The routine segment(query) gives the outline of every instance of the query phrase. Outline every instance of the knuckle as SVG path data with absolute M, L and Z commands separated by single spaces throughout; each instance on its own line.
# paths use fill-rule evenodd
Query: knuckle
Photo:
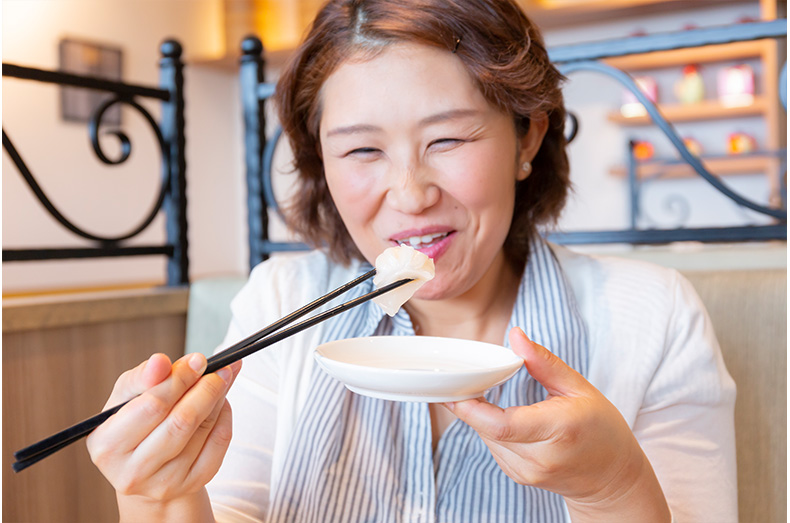
M 140 398 L 140 406 L 143 415 L 150 419 L 160 419 L 167 415 L 170 410 L 171 406 L 169 403 L 162 398 L 154 394 L 146 394 Z
M 545 362 L 545 365 L 553 371 L 557 371 L 557 367 L 562 367 L 565 365 L 560 358 L 547 349 L 541 352 L 542 356 Z
M 217 445 L 221 447 L 228 447 L 232 439 L 232 428 L 229 424 L 225 425 L 217 426 L 215 431 L 213 431 L 212 438 Z
M 224 393 L 225 389 L 225 384 L 223 380 L 217 376 L 211 375 L 213 376 L 208 376 L 201 380 L 201 385 L 206 392 L 212 397 L 220 397 Z
M 95 432 L 87 438 L 86 445 L 90 459 L 99 470 L 105 470 L 109 465 L 114 456 L 114 447 L 103 437 Z
M 557 460 L 547 457 L 543 457 L 545 458 L 537 460 L 536 467 L 538 472 L 537 476 L 542 479 L 554 477 L 559 474 L 563 467 Z
M 184 406 L 184 407 L 170 414 L 167 419 L 167 430 L 169 434 L 175 437 L 180 437 L 193 433 L 199 423 L 195 411 L 188 407 Z
M 137 495 L 140 491 L 139 490 L 140 481 L 134 473 L 130 472 L 126 472 L 118 477 L 113 483 L 113 486 L 118 494 L 125 496 Z
M 173 375 L 183 389 L 186 390 L 193 386 L 199 378 L 193 370 L 186 364 L 176 365 L 173 368 Z
M 107 450 L 107 446 L 100 443 L 92 442 L 89 441 L 87 446 L 89 455 L 92 462 L 101 470 L 105 467 L 109 459 L 109 454 Z
M 503 423 L 496 423 L 490 428 L 490 432 L 491 436 L 494 440 L 501 441 L 510 441 L 513 439 L 514 435 L 513 431 L 509 424 Z
M 171 493 L 172 489 L 169 484 L 165 483 L 159 483 L 156 487 L 152 488 L 148 495 L 152 499 L 158 502 L 162 502 L 166 501 L 171 498 L 170 491 Z
M 229 417 L 225 419 L 220 418 L 220 421 L 216 424 L 214 429 L 212 432 L 211 437 L 218 446 L 225 447 L 229 446 L 233 435 L 232 423 Z
M 217 418 L 209 416 L 200 423 L 198 427 L 198 431 L 212 431 L 216 424 Z
M 120 396 L 127 395 L 127 389 L 129 389 L 131 384 L 133 380 L 131 374 L 132 370 L 127 370 L 120 375 L 114 384 L 111 394 L 111 398 Z

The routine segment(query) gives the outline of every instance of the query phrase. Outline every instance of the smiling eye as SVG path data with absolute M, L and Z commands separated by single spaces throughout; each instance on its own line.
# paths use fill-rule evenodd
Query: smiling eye
M 358 147 L 357 149 L 353 149 L 346 154 L 369 154 L 374 153 L 379 151 L 374 147 Z
M 370 147 L 361 147 L 352 150 L 345 154 L 346 157 L 351 156 L 368 157 L 376 154 L 380 152 L 380 150 L 376 148 Z
M 454 138 L 443 138 L 432 141 L 429 145 L 429 148 L 441 151 L 451 149 L 456 147 L 460 145 L 465 142 L 465 140 Z

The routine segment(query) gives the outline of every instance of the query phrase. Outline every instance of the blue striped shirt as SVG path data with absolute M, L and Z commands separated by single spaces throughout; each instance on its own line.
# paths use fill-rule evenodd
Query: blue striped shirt
M 503 473 L 478 435 L 467 424 L 455 419 L 439 439 L 435 454 L 432 449 L 431 421 L 427 404 L 387 401 L 354 394 L 316 366 L 313 371 L 306 404 L 299 417 L 287 454 L 282 477 L 273 498 L 269 520 L 279 522 L 508 522 L 518 521 L 567 522 L 567 511 L 561 496 L 537 488 L 519 485 Z M 530 260 L 525 269 L 508 329 L 519 325 L 532 340 L 547 347 L 582 374 L 586 374 L 587 360 L 586 332 L 572 293 L 549 246 L 539 239 L 532 243 Z M 327 327 L 323 341 L 362 336 L 379 335 L 414 336 L 414 329 L 404 309 L 391 319 L 375 304 L 366 304 L 334 318 Z M 545 399 L 546 391 L 522 368 L 512 379 L 485 394 L 488 401 L 503 407 L 532 404 Z M 372 282 L 350 291 L 349 298 L 371 291 Z

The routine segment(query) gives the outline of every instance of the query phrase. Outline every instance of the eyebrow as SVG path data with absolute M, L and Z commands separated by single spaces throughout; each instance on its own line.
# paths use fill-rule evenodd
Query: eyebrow
M 327 132 L 327 138 L 335 135 L 348 135 L 379 131 L 381 130 L 381 128 L 373 125 L 365 124 L 357 124 L 353 125 L 335 128 Z
M 420 120 L 419 125 L 422 127 L 450 120 L 464 119 L 479 114 L 479 111 L 474 109 L 453 109 L 432 115 Z
M 424 118 L 419 121 L 418 126 L 423 127 L 451 120 L 463 119 L 479 114 L 479 111 L 472 109 L 453 109 L 431 115 Z M 356 124 L 354 125 L 345 126 L 335 128 L 327 132 L 327 137 L 338 135 L 350 135 L 371 132 L 381 131 L 380 127 L 369 124 Z

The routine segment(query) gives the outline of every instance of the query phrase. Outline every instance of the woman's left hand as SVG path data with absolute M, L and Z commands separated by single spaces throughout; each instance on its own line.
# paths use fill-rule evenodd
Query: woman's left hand
M 503 409 L 487 402 L 482 398 L 446 404 L 450 410 L 479 434 L 504 472 L 519 484 L 535 486 L 564 496 L 573 521 L 617 520 L 644 521 L 670 521 L 670 514 L 660 486 L 647 459 L 626 422 L 614 405 L 582 376 L 545 348 L 530 341 L 521 329 L 514 329 L 509 333 L 512 350 L 523 359 L 531 376 L 544 386 L 548 393 L 546 400 L 529 406 L 519 406 Z

